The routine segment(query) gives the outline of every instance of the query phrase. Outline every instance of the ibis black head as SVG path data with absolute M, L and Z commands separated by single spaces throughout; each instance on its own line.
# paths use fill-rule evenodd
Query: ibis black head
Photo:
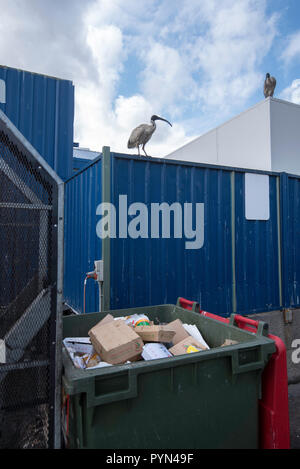
M 266 75 L 266 78 L 270 78 L 270 74 L 268 72 Z
M 160 120 L 167 122 L 171 127 L 173 125 L 167 120 L 163 118 L 156 115 L 154 115 L 151 117 L 151 121 Z

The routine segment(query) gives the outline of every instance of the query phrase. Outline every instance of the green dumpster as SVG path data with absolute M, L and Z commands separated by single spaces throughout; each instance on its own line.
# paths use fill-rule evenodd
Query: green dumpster
M 192 449 L 215 448 L 258 448 L 259 436 L 258 403 L 261 391 L 261 374 L 275 348 L 274 342 L 267 337 L 267 325 L 261 323 L 256 334 L 240 329 L 234 325 L 234 314 L 229 325 L 173 305 L 161 305 L 147 307 L 63 317 L 63 337 L 88 337 L 88 331 L 108 313 L 116 317 L 134 314 L 146 314 L 155 323 L 167 323 L 179 318 L 183 323 L 194 324 L 198 327 L 204 339 L 211 346 L 210 350 L 163 359 L 139 362 L 91 370 L 76 369 L 67 353 L 63 347 L 63 413 L 62 417 L 64 437 L 68 448 L 115 449 Z M 235 340 L 238 344 L 221 347 L 226 339 Z

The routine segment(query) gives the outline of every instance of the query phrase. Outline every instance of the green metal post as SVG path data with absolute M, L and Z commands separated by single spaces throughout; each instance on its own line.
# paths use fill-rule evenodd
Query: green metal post
M 236 259 L 235 240 L 236 242 L 235 235 L 235 173 L 231 171 L 231 228 L 232 250 L 232 304 L 233 312 L 237 312 L 237 306 L 236 285 Z
M 104 275 L 103 290 L 103 310 L 106 311 L 110 309 L 110 268 L 111 264 L 110 257 L 110 237 L 107 237 L 102 240 L 102 257 L 104 270 L 103 275 Z M 102 152 L 102 203 L 111 203 L 111 155 L 109 147 L 103 147 Z
M 282 284 L 282 245 L 281 230 L 282 232 L 281 223 L 281 213 L 280 192 L 280 177 L 279 175 L 276 179 L 276 192 L 277 214 L 277 223 L 278 245 L 278 257 L 279 287 L 279 303 L 282 308 L 283 303 Z

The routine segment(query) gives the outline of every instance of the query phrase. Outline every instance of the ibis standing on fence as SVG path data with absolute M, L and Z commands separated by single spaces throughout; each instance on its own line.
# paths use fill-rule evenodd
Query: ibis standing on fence
M 167 122 L 171 127 L 172 125 L 170 122 L 163 118 L 156 115 L 151 116 L 151 124 L 142 124 L 135 128 L 132 132 L 128 141 L 128 148 L 138 148 L 138 153 L 140 157 L 140 145 L 142 145 L 142 149 L 146 156 L 148 156 L 145 150 L 145 145 L 150 139 L 154 132 L 156 128 L 155 120 L 161 120 Z

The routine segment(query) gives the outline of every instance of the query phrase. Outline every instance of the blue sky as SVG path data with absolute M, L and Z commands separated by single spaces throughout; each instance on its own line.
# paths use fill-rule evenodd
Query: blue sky
M 156 132 L 147 146 L 148 153 L 154 156 L 163 156 L 264 99 L 262 90 L 265 73 L 269 72 L 278 79 L 274 97 L 300 103 L 300 0 L 62 0 L 45 1 L 41 0 L 0 0 L 2 21 L 0 25 L 1 39 L 0 50 L 1 64 L 73 80 L 75 87 L 75 139 L 82 146 L 97 150 L 109 145 L 114 151 L 136 153 L 127 149 L 127 141 L 132 129 L 140 123 L 148 122 L 152 114 L 161 115 L 173 123 L 172 128 L 160 122 Z

